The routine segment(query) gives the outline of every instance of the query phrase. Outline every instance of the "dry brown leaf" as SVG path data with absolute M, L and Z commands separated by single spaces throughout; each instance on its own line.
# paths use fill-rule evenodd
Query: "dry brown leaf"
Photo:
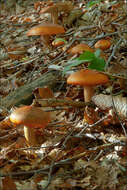
M 39 93 L 40 97 L 44 99 L 49 98 L 53 98 L 54 96 L 53 91 L 48 87 L 46 86 L 42 88 L 38 88 Z
M 18 60 L 22 58 L 23 57 L 24 57 L 25 52 L 26 54 L 26 49 L 23 47 L 9 47 L 7 48 L 9 57 L 14 60 L 18 59 Z
M 5 190 L 10 190 L 8 189 L 13 190 L 17 190 L 16 185 L 14 182 L 14 180 L 9 177 L 4 177 L 2 180 L 2 188 L 0 189 Z
M 54 93 L 53 92 L 49 87 L 45 86 L 43 88 L 41 87 L 36 88 L 33 92 L 33 93 L 35 97 L 35 98 L 39 98 L 43 99 L 52 98 L 54 97 Z

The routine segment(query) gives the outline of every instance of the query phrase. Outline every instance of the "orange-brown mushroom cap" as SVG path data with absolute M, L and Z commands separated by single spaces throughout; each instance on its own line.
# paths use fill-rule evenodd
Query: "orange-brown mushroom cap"
M 112 43 L 108 40 L 106 39 L 102 39 L 98 41 L 97 41 L 94 46 L 97 50 L 98 48 L 102 50 L 105 50 L 110 48 L 111 44 Z
M 67 83 L 70 84 L 76 85 L 87 86 L 94 86 L 107 83 L 109 80 L 107 76 L 108 75 L 103 74 L 93 70 L 85 69 L 83 70 L 81 70 L 74 73 L 70 75 L 68 79 L 67 78 Z
M 85 70 L 81 70 L 70 75 L 68 79 L 67 78 L 67 83 L 70 84 L 76 85 L 80 85 L 84 87 L 84 98 L 85 102 L 90 102 L 91 100 L 91 98 L 94 94 L 94 86 L 107 83 L 108 81 L 108 77 L 105 75 L 96 71 L 87 69 L 83 69 Z
M 77 45 L 69 49 L 68 52 L 72 54 L 80 54 L 84 52 L 85 51 L 95 52 L 94 51 L 94 49 L 93 49 L 86 44 L 80 43 L 82 44 L 77 44 Z
M 23 107 L 18 108 L 13 112 L 12 112 L 10 116 L 10 120 L 14 123 L 18 125 L 22 125 L 33 128 L 33 127 L 44 128 L 45 128 L 45 127 L 50 121 L 50 114 L 49 112 L 45 112 L 38 107 L 27 106 L 23 106 Z
M 27 32 L 27 36 L 40 35 L 54 35 L 58 34 L 66 32 L 65 31 L 63 27 L 63 26 L 56 24 L 48 23 L 50 24 L 41 24 L 36 26 L 32 28 Z

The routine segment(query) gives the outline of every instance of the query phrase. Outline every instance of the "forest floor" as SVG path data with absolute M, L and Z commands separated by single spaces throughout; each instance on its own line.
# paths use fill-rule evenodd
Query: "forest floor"
M 22 1 L 22 2 L 8 1 L 0 5 L 0 190 L 7 190 L 95 190 L 127 190 L 127 134 L 126 130 L 127 124 L 127 2 L 122 0 L 118 2 L 109 0 L 79 1 L 54 2 L 50 1 Z M 32 147 L 27 141 L 24 136 L 23 126 L 14 124 L 10 120 L 10 114 L 16 109 L 25 105 L 43 108 L 46 112 L 50 112 L 52 117 L 50 122 L 44 129 L 40 128 L 34 128 L 37 143 Z M 72 73 L 82 69 L 89 70 L 93 70 L 109 78 L 107 83 L 95 87 L 96 92 L 89 103 L 84 103 L 83 87 L 78 85 L 67 84 L 67 79 Z M 43 23 L 51 23 L 54 22 L 64 28 L 64 33 L 53 35 L 49 35 L 49 39 L 45 42 L 43 38 L 38 35 L 28 36 L 28 32 L 31 28 Z M 93 77 L 89 80 L 94 82 L 97 79 Z M 49 12 L 45 12 L 46 7 L 50 7 Z M 82 45 L 77 48 L 78 44 Z

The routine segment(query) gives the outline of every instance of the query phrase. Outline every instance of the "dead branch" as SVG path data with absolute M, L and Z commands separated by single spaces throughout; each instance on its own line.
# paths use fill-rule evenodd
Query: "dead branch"
M 35 106 L 38 102 L 42 107 L 52 107 L 63 106 L 67 106 L 78 107 L 76 108 L 81 107 L 79 108 L 83 107 L 92 105 L 91 106 L 93 105 L 91 103 L 87 103 L 79 101 L 78 102 L 76 101 L 63 99 L 51 98 L 49 99 L 35 99 L 34 102 Z
M 48 73 L 45 74 L 40 77 L 34 81 L 30 83 L 25 85 L 18 88 L 13 92 L 12 92 L 7 96 L 5 98 L 1 99 L 0 103 L 0 107 L 1 106 L 5 108 L 11 108 L 12 106 L 16 106 L 21 104 L 25 104 L 26 101 L 31 99 L 33 90 L 38 87 L 41 87 L 48 86 L 52 88 L 56 83 L 56 70 L 54 74 L 53 70 L 52 72 Z

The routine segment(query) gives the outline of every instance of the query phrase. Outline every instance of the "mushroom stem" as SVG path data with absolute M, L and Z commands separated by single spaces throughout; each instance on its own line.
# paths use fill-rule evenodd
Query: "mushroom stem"
M 34 129 L 26 126 L 24 126 L 24 135 L 26 139 L 30 146 L 35 146 L 37 143 Z
M 58 22 L 58 13 L 59 12 L 55 11 L 51 13 L 51 16 L 53 24 L 57 24 Z
M 43 35 L 40 37 L 42 42 L 43 42 L 44 48 L 48 48 L 46 47 L 50 48 L 51 47 L 50 44 L 50 39 L 49 35 Z
M 85 86 L 84 91 L 84 101 L 86 102 L 90 102 L 92 97 L 94 94 L 94 87 L 89 86 Z

